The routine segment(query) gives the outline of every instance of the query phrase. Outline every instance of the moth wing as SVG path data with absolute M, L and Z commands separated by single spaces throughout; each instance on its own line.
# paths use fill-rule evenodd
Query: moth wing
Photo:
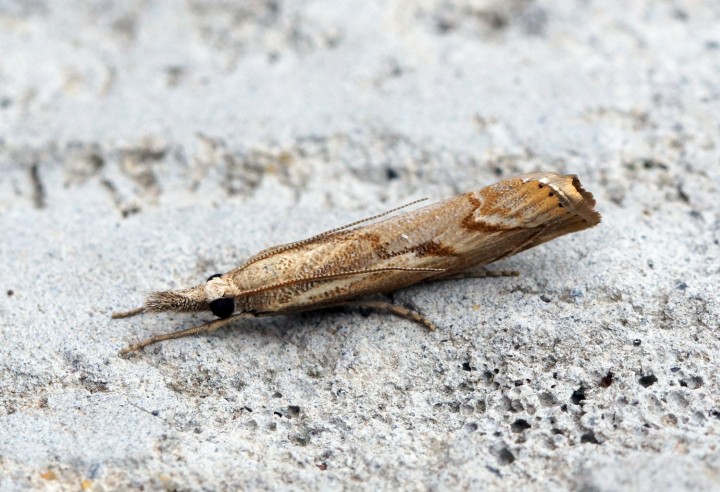
M 366 223 L 421 202 L 426 201 L 428 198 L 423 198 L 386 211 L 379 214 L 355 221 L 339 227 L 331 229 L 305 239 L 289 243 L 273 246 L 257 253 L 247 260 L 239 269 L 243 268 L 250 264 L 278 253 L 286 251 L 311 243 L 320 239 L 327 238 L 360 224 Z
M 485 264 L 510 256 L 563 235 L 593 227 L 601 221 L 600 214 L 594 209 L 595 201 L 592 195 L 583 188 L 577 176 L 551 173 L 532 173 L 511 178 L 468 194 L 468 199 L 475 205 L 472 213 L 463 220 L 463 227 L 481 235 L 484 246 L 475 256 L 476 265 Z

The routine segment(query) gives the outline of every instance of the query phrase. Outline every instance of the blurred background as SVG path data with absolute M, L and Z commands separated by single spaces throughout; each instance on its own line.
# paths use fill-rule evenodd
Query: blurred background
M 718 175 L 718 69 L 720 62 L 719 4 L 712 1 L 536 1 L 532 0 L 306 1 L 20 1 L 0 3 L 0 167 L 0 208 L 50 205 L 80 190 L 98 189 L 96 200 L 113 203 L 123 217 L 155 204 L 208 203 L 228 201 L 355 208 L 402 199 L 417 192 L 442 195 L 487 183 L 496 177 L 531 170 L 572 171 L 603 186 L 611 202 L 622 205 L 639 189 L 659 192 L 649 206 L 687 202 L 687 181 L 698 174 Z M 705 188 L 702 178 L 690 186 Z
M 396 489 L 401 490 L 718 490 L 720 486 L 720 338 L 720 3 L 716 0 L 243 0 L 0 0 L 0 490 Z M 575 172 L 597 199 L 602 224 L 503 261 L 496 268 L 520 270 L 520 277 L 422 285 L 393 294 L 396 302 L 417 307 L 441 328 L 432 334 L 387 315 L 325 312 L 267 319 L 160 345 L 126 361 L 116 352 L 140 338 L 204 322 L 203 315 L 165 315 L 110 321 L 110 311 L 138 306 L 146 291 L 189 286 L 235 266 L 261 248 L 301 238 L 424 197 L 441 198 L 525 171 Z

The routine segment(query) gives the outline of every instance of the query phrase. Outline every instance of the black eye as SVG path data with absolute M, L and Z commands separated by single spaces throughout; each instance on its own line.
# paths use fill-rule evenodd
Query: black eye
M 207 281 L 209 281 L 215 278 L 223 276 L 219 273 L 216 273 L 207 278 Z
M 213 314 L 221 318 L 225 318 L 229 317 L 233 314 L 234 310 L 234 303 L 233 299 L 227 298 L 219 298 L 209 303 L 209 306 Z

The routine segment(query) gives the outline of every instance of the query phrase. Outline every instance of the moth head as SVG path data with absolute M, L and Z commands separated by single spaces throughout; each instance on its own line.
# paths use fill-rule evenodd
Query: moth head
M 232 315 L 235 310 L 235 303 L 233 298 L 225 296 L 226 292 L 231 289 L 227 279 L 220 274 L 214 274 L 208 278 L 204 287 L 204 292 L 207 304 L 214 315 L 220 318 L 226 318 Z
M 175 311 L 202 311 L 211 310 L 217 317 L 226 318 L 232 315 L 235 309 L 235 304 L 233 298 L 224 296 L 230 289 L 229 281 L 220 274 L 214 274 L 208 278 L 205 283 L 188 289 L 154 292 L 148 295 L 144 305 L 144 310 L 148 312 Z

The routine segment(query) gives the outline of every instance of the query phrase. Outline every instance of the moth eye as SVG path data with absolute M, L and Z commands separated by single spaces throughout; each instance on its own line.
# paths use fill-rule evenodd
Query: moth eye
M 223 276 L 219 273 L 216 273 L 207 278 L 207 281 L 209 281 L 215 278 Z
M 213 314 L 220 318 L 226 318 L 232 315 L 234 311 L 234 301 L 229 298 L 219 298 L 209 303 L 209 306 Z

